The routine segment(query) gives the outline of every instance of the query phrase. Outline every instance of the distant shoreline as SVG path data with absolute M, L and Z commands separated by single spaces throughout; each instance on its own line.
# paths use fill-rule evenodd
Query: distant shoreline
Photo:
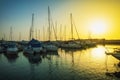
M 80 39 L 78 40 L 74 40 L 77 41 L 84 41 L 82 42 L 86 41 L 90 41 L 95 42 L 98 44 L 103 44 L 103 45 L 107 44 L 116 45 L 120 45 L 120 40 L 118 39 L 109 39 L 111 40 L 103 39 Z M 1 42 L 5 40 L 0 40 L 0 42 Z M 12 41 L 15 42 L 20 42 L 18 41 Z M 24 42 L 29 42 L 27 41 L 26 41 Z M 24 40 L 23 39 L 23 41 L 24 41 Z M 60 40 L 59 39 L 59 41 L 60 41 Z M 62 41 L 62 40 L 61 39 L 61 41 Z M 68 39 L 68 41 L 69 41 L 69 40 Z M 43 40 L 43 42 L 44 42 L 44 41 Z M 53 42 L 54 42 L 54 41 L 53 40 Z
M 102 39 L 93 39 L 91 40 L 99 44 L 109 44 L 116 45 L 120 45 L 120 40 L 118 39 L 114 40 L 116 39 L 111 40 L 113 39 L 110 40 Z

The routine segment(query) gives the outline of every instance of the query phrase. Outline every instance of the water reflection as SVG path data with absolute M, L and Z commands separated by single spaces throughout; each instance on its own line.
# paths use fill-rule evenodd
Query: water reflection
M 16 59 L 12 58 L 15 60 L 15 64 L 11 64 L 11 62 L 10 61 L 7 63 L 5 59 L 3 58 L 8 58 L 8 60 L 10 60 L 12 60 L 5 56 L 7 55 L 4 56 L 3 57 L 1 53 L 0 60 L 0 74 L 3 74 L 0 76 L 3 76 L 2 78 L 0 77 L 0 80 L 6 80 L 6 77 L 4 76 L 7 76 L 12 80 L 16 80 L 19 78 L 22 80 L 91 80 L 89 79 L 96 80 L 119 80 L 119 75 L 118 77 L 120 70 L 120 63 L 117 59 L 110 55 L 106 55 L 105 53 L 105 49 L 106 50 L 104 46 L 97 46 L 97 47 L 84 50 L 72 50 L 68 51 L 61 49 L 58 50 L 58 53 L 50 52 L 52 53 L 40 54 L 30 54 L 32 55 L 23 54 L 22 52 L 18 54 L 18 56 Z M 6 65 L 9 64 L 10 64 L 12 65 Z M 117 46 L 112 46 L 115 47 Z M 13 67 L 14 65 L 14 69 Z M 14 73 L 15 72 L 17 73 Z
M 16 61 L 19 56 L 17 55 L 19 54 L 10 54 L 4 53 L 4 55 L 10 63 L 12 63 Z
M 29 63 L 34 64 L 38 64 L 42 62 L 41 55 L 39 54 L 25 54 L 24 52 L 24 56 L 28 59 Z
M 105 53 L 104 55 L 105 51 L 105 48 L 101 46 L 98 47 L 100 48 L 95 48 L 91 50 L 91 56 L 96 59 L 100 59 L 101 60 L 105 58 Z
M 111 55 L 106 55 L 106 63 L 105 61 L 106 69 L 106 74 L 105 72 L 106 76 L 112 77 L 115 77 L 120 78 L 120 60 Z M 114 52 L 112 51 L 114 47 L 115 49 L 116 47 L 119 48 L 120 46 L 116 45 L 118 46 L 112 46 L 108 45 L 107 47 L 109 47 L 110 51 Z
M 68 51 L 64 54 L 67 54 L 67 58 L 68 56 L 68 52 L 69 54 L 69 58 L 67 59 L 71 59 L 71 65 L 73 69 L 72 69 L 73 71 L 78 70 L 80 70 L 78 71 L 76 71 L 80 76 L 83 70 L 84 74 L 92 74 L 93 76 L 97 75 L 100 76 L 98 77 L 103 76 L 99 74 L 108 72 L 107 68 L 110 68 L 109 71 L 114 73 L 116 72 L 114 64 L 118 62 L 117 59 L 113 58 L 115 57 L 110 56 L 109 60 L 107 59 L 109 57 L 107 56 L 106 56 L 105 52 L 106 50 L 104 46 L 97 46 L 96 48 L 86 49 L 88 50 L 74 51 L 76 52 L 72 51 Z M 85 76 L 87 78 L 89 77 L 87 76 L 89 75 Z M 105 63 L 108 61 L 108 64 Z M 119 72 L 118 68 L 117 71 L 118 72 Z M 99 79 L 103 79 L 105 78 L 101 78 Z M 109 62 L 110 60 L 111 62 L 110 61 L 110 65 Z M 80 73 L 78 72 L 80 71 Z M 106 77 L 105 75 L 104 77 Z

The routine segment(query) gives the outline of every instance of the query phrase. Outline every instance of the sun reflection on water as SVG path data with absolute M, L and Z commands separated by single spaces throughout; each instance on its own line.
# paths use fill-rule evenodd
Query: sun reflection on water
M 101 59 L 101 60 L 105 58 L 105 48 L 101 46 L 98 47 L 91 50 L 91 56 L 96 59 Z

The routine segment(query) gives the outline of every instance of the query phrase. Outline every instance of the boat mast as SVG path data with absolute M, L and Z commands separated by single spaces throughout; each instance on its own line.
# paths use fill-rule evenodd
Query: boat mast
M 21 41 L 21 32 L 19 32 L 19 41 Z
M 45 30 L 43 25 L 43 41 L 45 41 L 45 32 L 44 34 Z
M 77 29 L 77 28 L 75 24 L 74 19 L 72 19 L 74 27 L 75 27 L 75 30 L 77 34 L 79 41 L 80 39 L 79 35 Z
M 91 36 L 91 32 L 89 30 L 88 35 L 88 39 L 91 40 L 92 39 Z
M 57 39 L 57 20 L 55 23 L 55 27 L 56 35 L 56 41 Z
M 56 31 L 52 20 L 52 25 L 54 33 L 54 35 L 57 42 L 57 36 Z
M 11 42 L 12 40 L 12 27 L 10 27 L 10 38 L 9 36 Z
M 64 41 L 66 41 L 66 24 L 64 27 Z
M 70 17 L 71 23 L 71 37 L 73 41 L 73 28 L 72 17 L 72 13 L 70 13 Z
M 40 40 L 40 28 L 39 31 L 39 37 L 38 35 L 39 38 L 38 39 Z
M 62 29 L 62 24 L 60 24 L 60 34 L 59 32 L 60 38 L 60 42 L 62 39 L 61 35 Z
M 6 40 L 6 37 L 4 32 L 3 36 L 3 40 Z
M 49 40 L 48 38 L 49 42 L 51 38 L 51 30 L 50 17 L 50 9 L 48 5 L 48 30 Z
M 33 32 L 34 34 L 34 12 L 32 15 L 32 23 L 30 29 L 30 35 L 29 40 L 31 40 L 34 36 Z
M 37 38 L 37 28 L 36 30 L 36 40 Z

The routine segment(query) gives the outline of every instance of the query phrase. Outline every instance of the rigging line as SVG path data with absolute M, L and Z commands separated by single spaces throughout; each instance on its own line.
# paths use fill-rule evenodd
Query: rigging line
M 79 39 L 80 39 L 76 26 L 74 20 L 73 21 L 73 25 L 75 26 L 75 30 L 77 34 L 78 38 Z
M 54 26 L 52 18 L 51 20 L 53 29 L 55 37 L 56 41 L 57 39 L 57 37 L 56 32 Z
M 50 9 L 48 5 L 48 15 L 49 27 L 50 30 L 49 31 L 50 34 L 49 35 L 53 34 L 51 32 L 53 27 L 53 29 L 55 37 L 56 41 L 57 40 L 57 36 L 56 33 L 53 22 L 52 17 L 51 13 L 50 15 Z M 49 36 L 49 38 L 50 38 L 50 37 Z

